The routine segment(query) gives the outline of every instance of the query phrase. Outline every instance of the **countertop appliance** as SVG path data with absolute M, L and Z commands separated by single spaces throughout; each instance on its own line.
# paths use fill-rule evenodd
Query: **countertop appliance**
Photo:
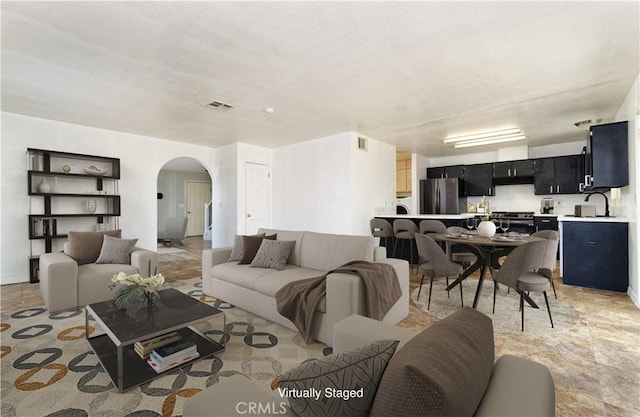
M 595 205 L 575 205 L 574 208 L 574 215 L 577 217 L 596 217 L 596 209 Z
M 435 178 L 420 181 L 420 214 L 459 214 L 467 209 L 467 198 L 463 195 L 458 178 Z
M 535 232 L 534 221 L 534 212 L 519 212 L 497 211 L 491 213 L 491 218 L 499 227 L 499 219 L 509 219 L 509 231 L 524 233 L 528 233 L 530 234 Z
M 553 212 L 554 206 L 554 202 L 553 198 L 542 198 L 541 203 L 540 213 L 543 214 L 552 214 Z

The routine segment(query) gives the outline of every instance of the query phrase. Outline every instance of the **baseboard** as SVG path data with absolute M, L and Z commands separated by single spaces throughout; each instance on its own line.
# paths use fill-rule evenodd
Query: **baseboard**
M 22 283 L 29 283 L 30 281 L 29 276 L 15 276 L 13 277 L 4 277 L 0 278 L 0 285 L 6 285 Z
M 627 293 L 637 308 L 640 308 L 640 298 L 637 293 L 635 293 L 631 287 L 628 287 L 628 289 Z

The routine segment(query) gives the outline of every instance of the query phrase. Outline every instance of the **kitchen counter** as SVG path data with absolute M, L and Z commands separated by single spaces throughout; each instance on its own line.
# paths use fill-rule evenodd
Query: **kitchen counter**
M 630 220 L 626 217 L 578 217 L 567 215 L 561 215 L 557 217 L 559 222 L 603 222 L 624 223 L 628 223 Z

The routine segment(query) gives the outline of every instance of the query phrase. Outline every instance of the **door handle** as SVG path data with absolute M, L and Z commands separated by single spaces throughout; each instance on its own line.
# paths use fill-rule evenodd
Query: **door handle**
M 585 191 L 585 187 L 584 183 L 579 183 L 579 192 L 581 193 Z
M 553 191 L 553 187 L 551 184 L 550 188 L 550 192 L 552 195 Z
M 249 214 L 248 212 L 247 217 L 250 218 L 251 216 L 250 212 Z
M 508 171 L 508 175 L 510 178 L 511 174 L 511 168 L 509 168 Z
M 559 193 L 559 185 L 557 185 L 556 188 L 556 192 Z
M 518 169 L 514 168 L 514 176 L 517 176 L 517 170 Z

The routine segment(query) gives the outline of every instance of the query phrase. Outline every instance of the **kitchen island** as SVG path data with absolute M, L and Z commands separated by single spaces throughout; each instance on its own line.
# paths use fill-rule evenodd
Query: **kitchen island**
M 627 292 L 629 284 L 628 222 L 628 218 L 620 217 L 587 217 L 559 216 L 558 219 L 561 236 L 560 255 L 560 274 L 565 284 L 623 292 Z

